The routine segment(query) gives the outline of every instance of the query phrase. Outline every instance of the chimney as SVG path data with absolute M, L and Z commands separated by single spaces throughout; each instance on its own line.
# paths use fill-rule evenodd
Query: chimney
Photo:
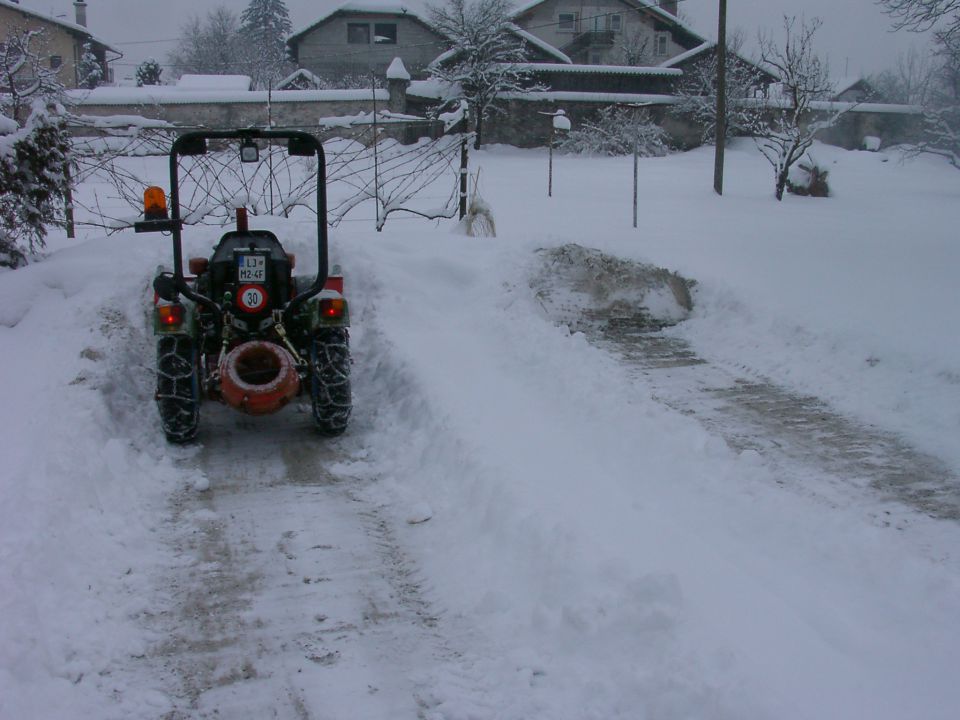
M 659 7 L 663 10 L 677 17 L 678 7 L 678 0 L 660 0 Z
M 86 27 L 87 23 L 86 13 L 87 7 L 85 0 L 76 0 L 74 3 L 75 10 L 76 24 L 81 26 Z

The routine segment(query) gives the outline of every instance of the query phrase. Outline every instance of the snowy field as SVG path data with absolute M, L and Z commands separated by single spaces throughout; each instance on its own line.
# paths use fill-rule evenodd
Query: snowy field
M 171 255 L 166 237 L 87 233 L 76 243 L 54 238 L 46 260 L 0 276 L 0 350 L 4 359 L 0 525 L 0 718 L 382 718 L 554 720 L 641 718 L 947 720 L 960 708 L 960 527 L 955 519 L 937 519 L 858 477 L 826 472 L 814 458 L 786 457 L 772 431 L 758 450 L 737 448 L 703 418 L 711 413 L 692 392 L 683 412 L 662 399 L 655 379 L 584 335 L 552 322 L 530 284 L 543 270 L 542 249 L 575 243 L 623 259 L 650 262 L 696 280 L 691 317 L 664 334 L 687 345 L 714 370 L 815 398 L 854 426 L 895 438 L 948 469 L 947 492 L 957 494 L 960 438 L 960 174 L 939 160 L 815 147 L 836 197 L 774 201 L 771 169 L 750 143 L 729 149 L 725 197 L 713 195 L 711 150 L 640 161 L 640 229 L 631 228 L 631 159 L 554 157 L 554 197 L 546 197 L 547 153 L 494 146 L 471 156 L 483 196 L 494 210 L 498 238 L 470 238 L 454 232 L 454 223 L 392 218 L 380 234 L 361 211 L 331 232 L 332 261 L 343 265 L 353 321 L 355 415 L 347 435 L 327 442 L 303 430 L 309 416 L 292 409 L 255 423 L 204 405 L 200 441 L 191 448 L 166 447 L 153 403 L 153 344 L 148 314 L 154 269 Z M 310 223 L 254 219 L 251 226 L 274 229 L 304 264 L 312 256 Z M 186 232 L 189 254 L 203 254 L 219 235 L 212 227 Z M 166 187 L 164 159 L 138 161 Z

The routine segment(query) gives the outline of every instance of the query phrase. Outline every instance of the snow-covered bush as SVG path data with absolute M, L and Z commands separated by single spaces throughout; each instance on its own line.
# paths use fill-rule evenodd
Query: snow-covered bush
M 149 85 L 159 85 L 161 81 L 162 68 L 157 60 L 153 58 L 149 58 L 140 63 L 136 70 L 136 82 L 138 87 Z
M 576 129 L 570 131 L 556 146 L 559 152 L 569 154 L 617 156 L 633 154 L 635 145 L 641 157 L 656 157 L 666 155 L 669 151 L 668 136 L 664 129 L 653 121 L 648 111 L 609 106 L 600 110 L 595 121 L 583 123 Z
M 815 160 L 809 159 L 805 162 L 801 162 L 792 168 L 787 183 L 787 191 L 794 195 L 814 197 L 830 197 L 830 191 L 827 179 L 829 171 L 819 166 Z
M 67 186 L 66 168 L 69 154 L 69 143 L 63 119 L 49 112 L 41 101 L 36 101 L 25 126 L 0 136 L 0 266 L 17 267 L 24 263 L 27 255 L 44 247 L 47 224 L 60 220 L 62 216 L 62 198 Z M 0 123 L 0 130 L 12 130 L 16 125 L 5 118 Z

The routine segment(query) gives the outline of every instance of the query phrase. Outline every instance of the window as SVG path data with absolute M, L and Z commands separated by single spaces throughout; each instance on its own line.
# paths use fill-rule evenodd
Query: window
M 350 44 L 370 44 L 370 29 L 369 24 L 363 23 L 348 23 L 347 28 L 347 42 Z
M 597 53 L 590 53 L 590 59 L 589 64 L 594 65 L 599 65 L 603 64 L 603 59 L 601 54 Z
M 658 32 L 655 34 L 654 47 L 654 54 L 659 57 L 667 56 L 668 52 L 668 44 L 670 37 L 670 32 Z
M 575 32 L 577 23 L 578 13 L 572 12 L 574 13 L 558 13 L 558 31 L 563 32 Z
M 378 44 L 397 44 L 397 25 L 394 23 L 378 23 L 374 25 L 374 42 Z
M 609 20 L 609 29 L 614 32 L 622 32 L 622 14 L 612 14 L 608 16 Z
M 56 55 L 52 55 L 49 59 L 50 68 L 54 70 L 59 69 L 63 65 L 63 61 L 62 56 Z

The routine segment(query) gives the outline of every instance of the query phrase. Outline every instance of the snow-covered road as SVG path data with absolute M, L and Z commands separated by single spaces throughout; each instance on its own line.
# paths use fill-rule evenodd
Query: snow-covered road
M 884 163 L 877 155 L 824 149 L 839 187 L 834 200 L 770 200 L 766 168 L 754 151 L 733 148 L 728 196 L 720 203 L 708 195 L 710 156 L 703 151 L 645 162 L 642 198 L 652 208 L 638 243 L 619 193 L 628 198 L 629 160 L 558 158 L 553 200 L 538 195 L 543 154 L 496 148 L 478 155 L 501 237 L 467 238 L 419 221 L 390 221 L 382 235 L 357 224 L 333 232 L 333 262 L 344 265 L 353 323 L 355 415 L 347 435 L 327 442 L 309 432 L 309 416 L 293 405 L 274 417 L 251 419 L 204 405 L 199 443 L 182 449 L 164 445 L 152 402 L 152 344 L 147 313 L 152 269 L 170 254 L 164 239 L 93 236 L 21 271 L 0 275 L 0 346 L 4 359 L 4 463 L 0 494 L 0 718 L 386 718 L 536 720 L 640 718 L 947 720 L 960 708 L 960 525 L 956 521 L 960 390 L 955 241 L 960 179 L 945 165 Z M 690 319 L 654 337 L 571 331 L 542 302 L 543 248 L 576 244 L 631 261 L 648 260 L 698 280 Z M 306 265 L 310 256 L 310 224 L 258 219 L 283 237 Z M 189 254 L 202 254 L 219 233 L 211 228 L 191 233 Z M 830 226 L 830 242 L 818 242 L 809 229 Z M 902 248 L 910 223 L 927 231 Z

